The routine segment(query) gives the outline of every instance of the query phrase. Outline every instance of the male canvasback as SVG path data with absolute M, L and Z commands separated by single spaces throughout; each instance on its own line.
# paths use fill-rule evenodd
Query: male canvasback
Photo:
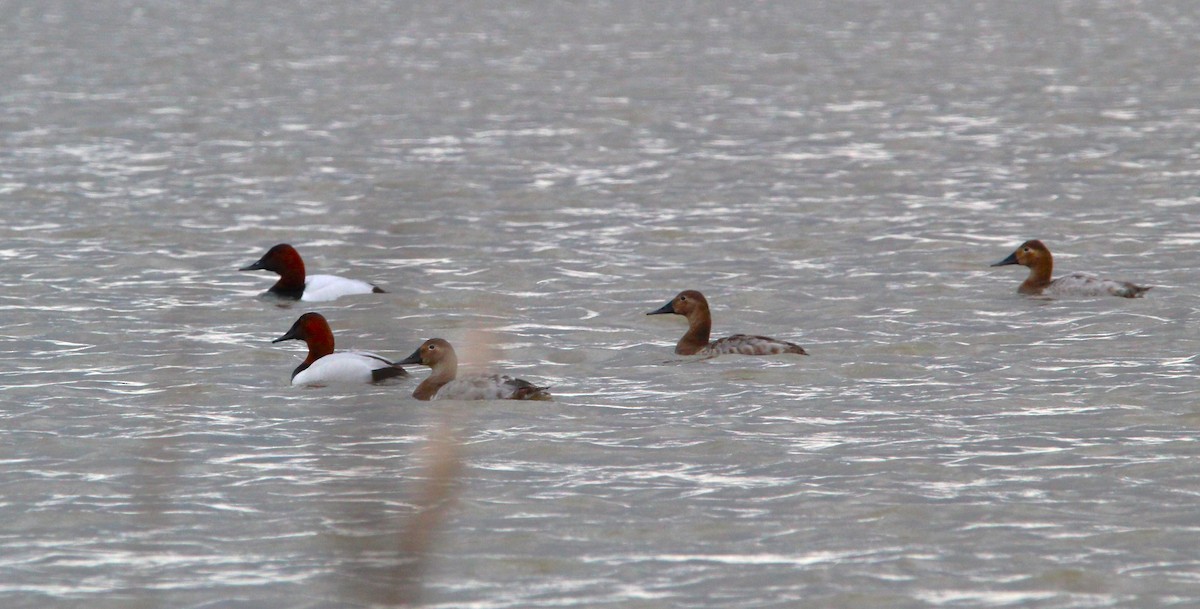
M 1152 287 L 1137 286 L 1133 283 L 1100 278 L 1085 273 L 1073 273 L 1052 280 L 1053 260 L 1050 250 L 1039 240 L 1029 240 L 1024 243 L 1005 259 L 990 266 L 1020 265 L 1028 267 L 1031 271 L 1018 290 L 1019 294 L 1032 295 L 1061 296 L 1090 296 L 1109 295 L 1131 298 L 1140 297 Z
M 749 355 L 769 355 L 789 353 L 808 355 L 801 346 L 788 342 L 761 336 L 738 334 L 710 342 L 711 316 L 708 304 L 705 298 L 700 292 L 693 290 L 685 290 L 657 310 L 651 311 L 646 315 L 667 314 L 676 314 L 685 316 L 689 324 L 688 330 L 676 345 L 675 353 L 681 355 L 707 355 L 712 356 L 729 353 Z
M 256 262 L 238 270 L 242 271 L 265 270 L 279 274 L 280 278 L 268 291 L 283 298 L 312 302 L 333 300 L 341 296 L 357 294 L 384 293 L 382 289 L 368 282 L 331 275 L 306 275 L 303 261 L 295 248 L 288 244 L 279 244 L 273 247 Z
M 457 357 L 451 344 L 444 339 L 434 338 L 426 341 L 412 354 L 397 364 L 421 364 L 432 368 L 430 376 L 421 382 L 412 395 L 419 400 L 444 399 L 475 400 L 494 399 L 547 400 L 551 398 L 547 387 L 536 386 L 524 380 L 512 378 L 506 375 L 490 374 L 473 375 L 457 379 Z
M 318 313 L 310 312 L 299 317 L 287 333 L 271 342 L 276 343 L 288 340 L 301 340 L 307 343 L 309 351 L 307 357 L 292 373 L 292 385 L 323 385 L 333 383 L 372 383 L 395 377 L 406 376 L 407 372 L 397 364 L 372 353 L 347 351 L 334 353 L 334 336 L 326 319 Z

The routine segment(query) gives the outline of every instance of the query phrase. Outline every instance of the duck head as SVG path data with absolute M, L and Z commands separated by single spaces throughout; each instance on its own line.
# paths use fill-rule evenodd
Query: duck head
M 453 348 L 448 341 L 440 338 L 434 338 L 426 341 L 415 351 L 405 359 L 396 363 L 402 365 L 414 365 L 418 364 L 428 366 L 432 368 L 445 361 L 456 361 L 456 356 Z
M 326 319 L 320 313 L 308 312 L 299 317 L 285 334 L 278 338 L 273 340 L 272 343 L 277 343 L 289 340 L 301 340 L 309 344 L 310 349 L 316 344 L 328 347 L 329 352 L 333 351 L 334 340 L 332 332 Z
M 1020 265 L 1033 268 L 1047 263 L 1043 261 L 1052 261 L 1052 257 L 1048 248 L 1039 240 L 1027 240 L 1021 245 L 1006 258 L 998 262 L 990 265 L 994 267 L 1009 265 Z
M 307 357 L 293 372 L 292 377 L 305 369 L 318 359 L 334 353 L 334 336 L 326 319 L 318 313 L 310 312 L 299 317 L 284 335 L 272 341 L 273 344 L 289 340 L 300 340 L 306 343 L 309 351 Z
M 700 292 L 693 290 L 686 290 L 679 293 L 671 300 L 658 309 L 647 313 L 647 315 L 666 314 L 677 314 L 690 318 L 696 313 L 703 311 L 708 311 L 708 304 L 705 298 Z
M 270 288 L 271 292 L 284 297 L 295 299 L 301 298 L 305 285 L 305 266 L 298 252 L 290 244 L 279 244 L 273 247 L 256 262 L 240 269 L 240 271 L 266 270 L 279 274 L 281 278 Z
M 304 271 L 304 264 L 300 256 L 293 246 L 285 243 L 281 243 L 274 246 L 257 261 L 238 270 L 242 271 L 265 270 L 282 275 L 299 270 L 302 275 Z

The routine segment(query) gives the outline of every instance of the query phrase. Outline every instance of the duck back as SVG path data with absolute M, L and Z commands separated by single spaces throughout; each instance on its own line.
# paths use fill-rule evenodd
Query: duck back
M 492 374 L 488 375 L 474 375 L 458 378 L 441 387 L 436 394 L 436 399 L 478 400 L 501 399 L 534 400 L 547 400 L 551 398 L 547 387 L 540 387 L 522 379 L 513 378 L 506 375 Z
M 319 274 L 307 277 L 301 300 L 311 302 L 327 301 L 334 300 L 342 296 L 361 294 L 381 293 L 385 292 L 376 286 L 364 281 L 336 276 Z
M 292 379 L 292 385 L 319 385 L 347 383 L 372 383 L 407 374 L 403 369 L 384 358 L 373 353 L 359 352 L 338 352 L 321 357 L 308 366 L 297 370 Z
M 699 353 L 712 355 L 727 354 L 760 355 L 793 354 L 808 355 L 800 345 L 767 337 L 754 335 L 737 334 L 712 342 Z
M 1084 273 L 1072 273 L 1053 280 L 1043 291 L 1043 295 L 1056 296 L 1098 296 L 1109 295 L 1128 298 L 1135 298 L 1140 297 L 1152 287 L 1139 286 L 1129 282 L 1100 278 L 1096 276 Z

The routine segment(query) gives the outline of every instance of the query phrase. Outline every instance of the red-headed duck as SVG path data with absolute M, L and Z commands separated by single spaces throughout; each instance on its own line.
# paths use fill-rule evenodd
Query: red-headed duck
M 1026 295 L 1067 296 L 1090 296 L 1109 295 L 1131 298 L 1140 297 L 1152 287 L 1139 286 L 1129 282 L 1106 279 L 1083 273 L 1073 273 L 1052 280 L 1053 260 L 1050 250 L 1039 240 L 1028 240 L 1021 245 L 1005 259 L 990 266 L 1020 265 L 1028 267 L 1030 271 L 1028 276 L 1020 286 L 1017 292 Z
M 287 333 L 271 342 L 276 343 L 288 340 L 301 340 L 307 343 L 309 351 L 307 357 L 292 373 L 292 385 L 323 385 L 333 383 L 372 383 L 395 377 L 406 376 L 407 372 L 397 364 L 372 353 L 347 351 L 334 353 L 334 336 L 326 319 L 318 313 L 310 312 L 299 317 Z
M 536 400 L 547 400 L 551 398 L 547 387 L 536 386 L 524 380 L 512 378 L 506 375 L 490 374 L 473 375 L 457 379 L 457 357 L 451 344 L 444 339 L 434 338 L 426 341 L 411 355 L 397 363 L 406 365 L 421 364 L 432 368 L 430 376 L 421 382 L 412 395 L 419 400 L 444 399 L 473 400 L 496 399 Z
M 306 275 L 304 263 L 298 252 L 290 244 L 279 244 L 273 247 L 256 262 L 238 270 L 242 271 L 265 270 L 280 274 L 280 279 L 269 289 L 270 293 L 284 298 L 312 302 L 334 300 L 341 296 L 358 294 L 385 293 L 382 289 L 368 282 L 331 275 Z
M 700 292 L 693 290 L 685 290 L 657 310 L 651 311 L 646 315 L 669 314 L 685 315 L 689 324 L 688 330 L 676 345 L 675 353 L 681 355 L 715 355 L 733 353 L 748 355 L 771 355 L 788 353 L 806 355 L 807 353 L 800 345 L 767 337 L 738 334 L 710 342 L 710 335 L 712 322 L 709 307 L 705 298 Z

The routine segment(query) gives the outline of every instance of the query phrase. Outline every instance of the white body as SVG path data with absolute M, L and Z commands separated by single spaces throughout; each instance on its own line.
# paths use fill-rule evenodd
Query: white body
M 322 385 L 338 383 L 372 383 L 374 370 L 391 367 L 391 363 L 379 356 L 371 353 L 347 351 L 334 353 L 317 359 L 310 366 L 293 377 L 291 385 Z
M 330 301 L 346 295 L 365 294 L 370 294 L 374 292 L 375 286 L 367 282 L 330 275 L 323 275 L 322 274 L 306 276 L 305 287 L 301 300 L 311 302 Z

